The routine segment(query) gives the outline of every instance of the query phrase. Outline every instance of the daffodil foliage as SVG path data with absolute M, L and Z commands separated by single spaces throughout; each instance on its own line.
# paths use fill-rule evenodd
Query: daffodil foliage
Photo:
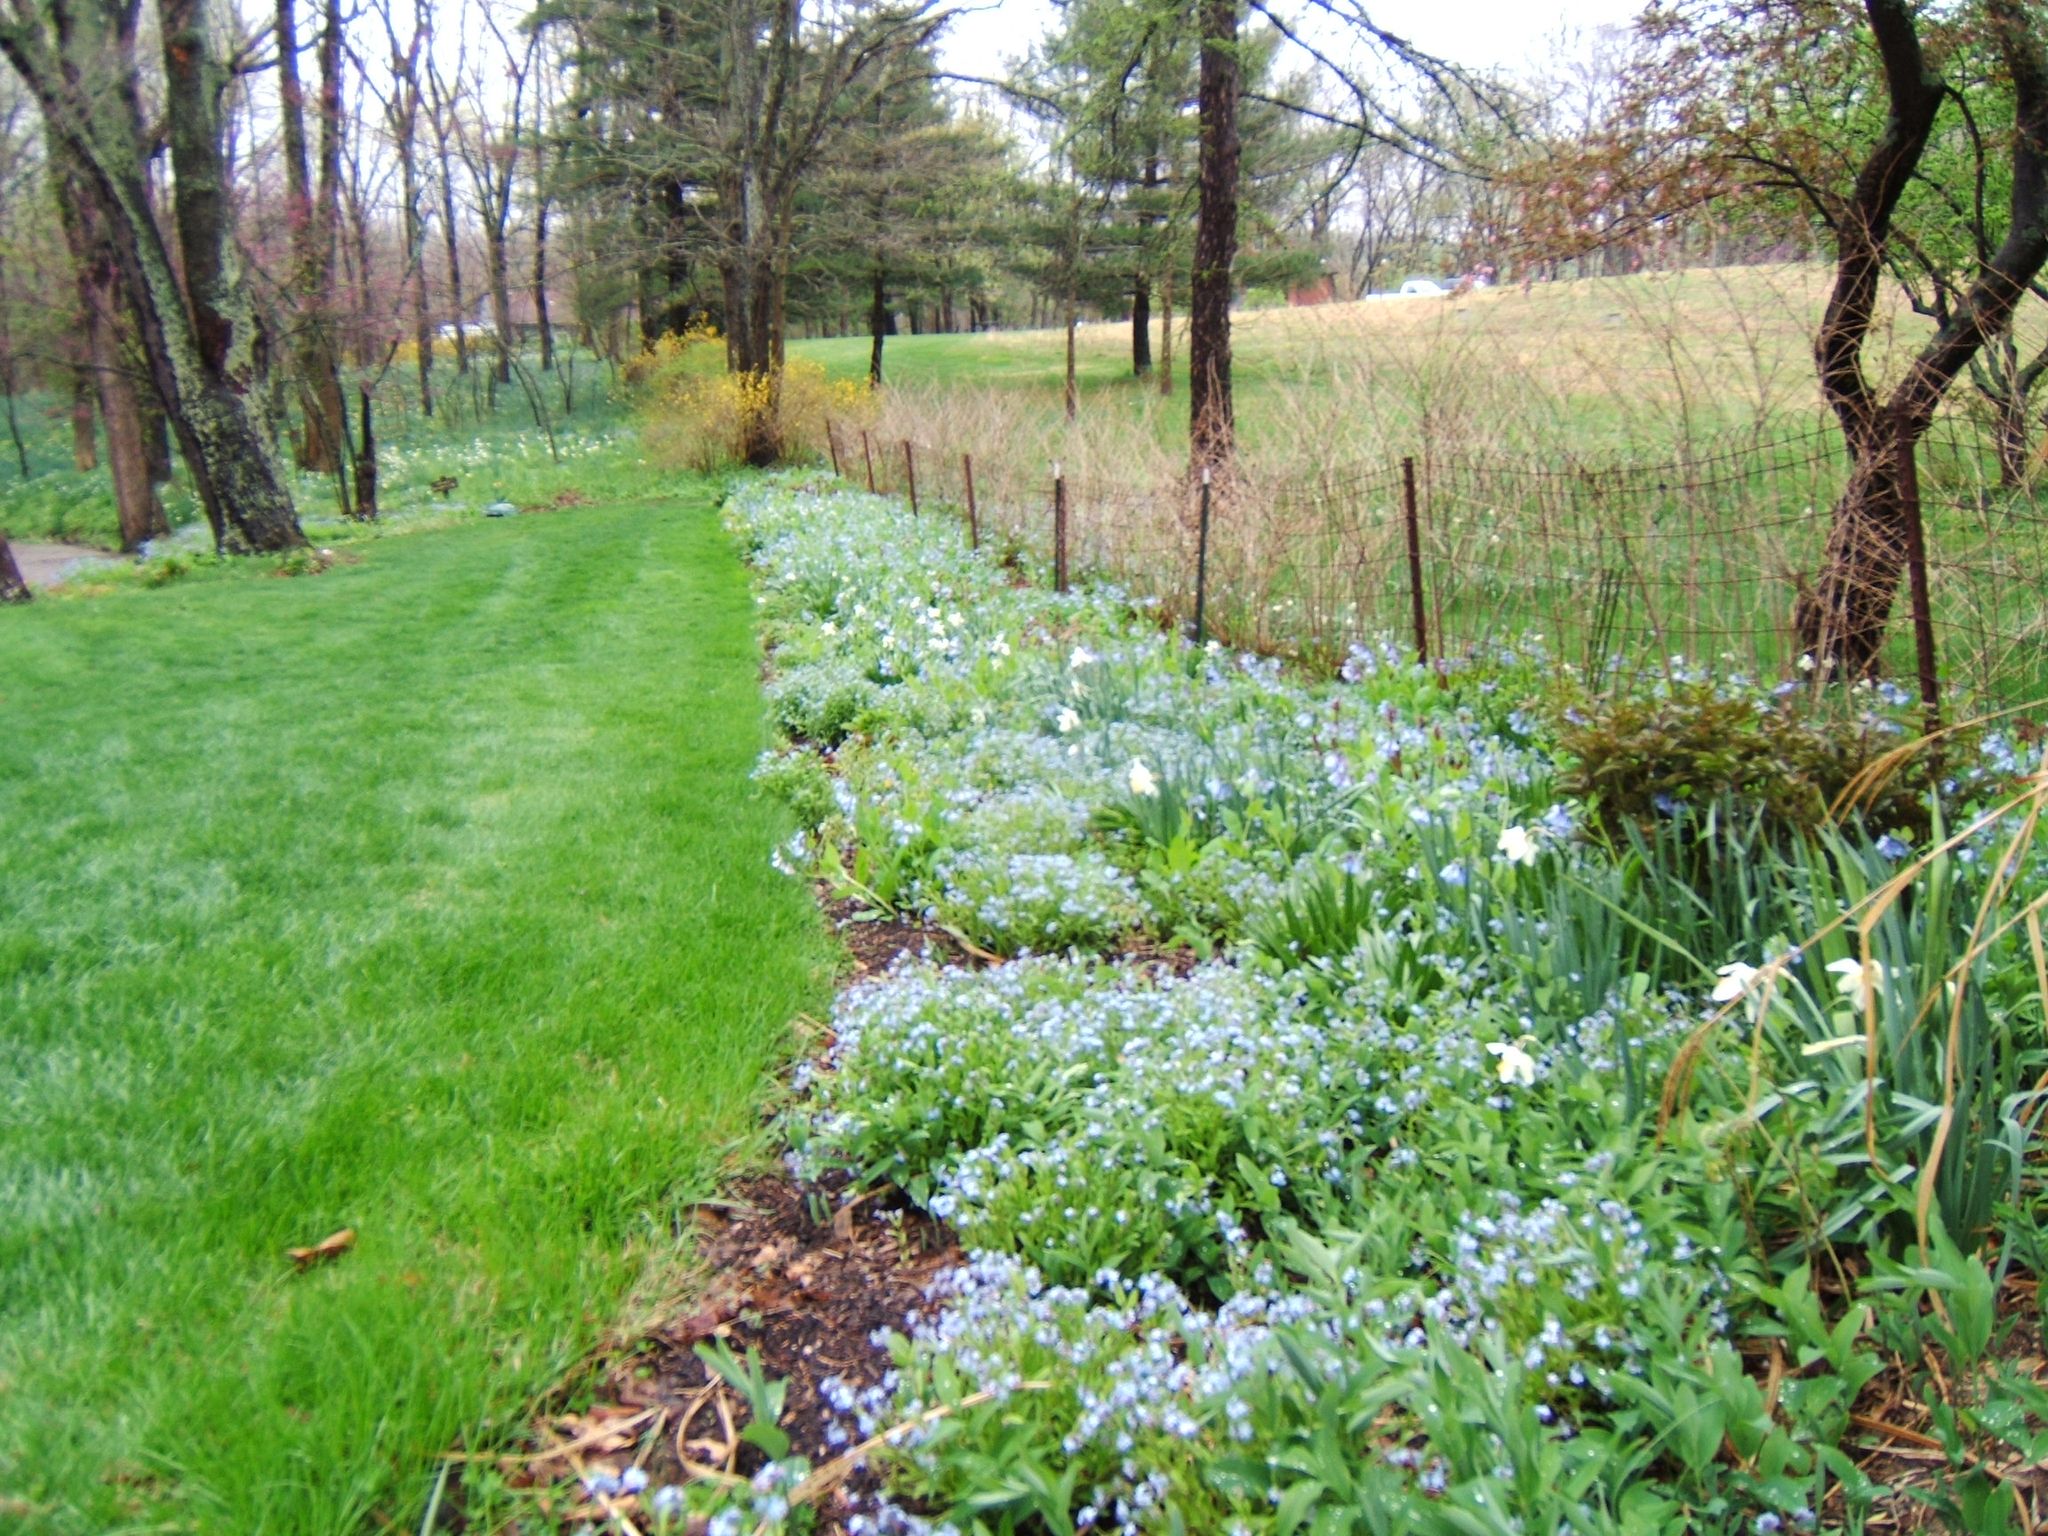
M 1932 1285 L 1977 1295 L 1991 1282 L 1975 1227 L 1899 1280 L 1929 1104 L 1865 1077 L 1869 1041 L 1909 1022 L 1937 950 L 1948 959 L 2007 822 L 1993 816 L 1945 855 L 1943 884 L 1864 929 L 1839 921 L 1923 851 L 1848 824 L 1813 842 L 1748 842 L 1732 808 L 1671 803 L 1666 826 L 1620 844 L 1560 793 L 1551 721 L 1578 709 L 1568 672 L 1530 644 L 1423 671 L 1392 640 L 1359 644 L 1336 679 L 1181 640 L 1140 597 L 1097 583 L 1053 594 L 1031 567 L 970 550 L 960 527 L 824 480 L 789 475 L 741 484 L 727 510 L 755 568 L 782 742 L 758 770 L 804 825 L 779 862 L 889 915 L 951 931 L 976 965 L 911 958 L 841 996 L 826 1057 L 802 1071 L 787 1129 L 796 1174 L 851 1171 L 853 1192 L 890 1184 L 951 1225 L 972 1257 L 896 1337 L 885 1383 L 835 1394 L 846 1445 L 877 1435 L 885 1492 L 850 1531 L 1768 1531 L 1829 1526 L 1883 1496 L 1853 1465 L 1850 1412 L 1881 1337 L 1905 1348 Z M 1968 1006 L 2026 1017 L 2028 961 L 2013 945 L 1980 957 Z M 1790 693 L 1660 660 L 1641 685 L 1794 708 Z M 1954 804 L 1989 803 L 2021 763 L 1999 739 L 1950 772 Z M 1984 1057 L 2000 1083 L 2039 1072 L 2039 1009 Z M 787 1468 L 746 1506 L 755 1525 L 804 1517 Z M 1982 1164 L 2016 1230 L 2034 1230 L 2018 1166 Z M 1816 1254 L 1889 1286 L 1816 1300 Z M 1774 1337 L 1800 1377 L 1769 1390 L 1754 1367 Z M 1732 851 L 1706 887 L 1683 884 L 1702 846 Z M 1893 730 L 1882 695 L 1863 691 L 1861 728 Z M 1990 1385 L 2008 1427 L 2035 1421 Z M 1987 1358 L 1973 1332 L 1950 1362 Z

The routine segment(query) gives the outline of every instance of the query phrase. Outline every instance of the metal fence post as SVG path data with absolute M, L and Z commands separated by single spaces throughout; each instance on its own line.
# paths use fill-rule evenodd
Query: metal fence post
M 1405 456 L 1402 461 L 1404 512 L 1412 621 L 1419 665 L 1427 667 L 1430 659 L 1423 579 L 1418 499 L 1414 459 Z
M 875 492 L 876 486 L 870 436 L 868 431 L 863 429 L 861 436 L 864 459 L 866 468 L 867 488 L 871 494 Z
M 1068 553 L 1067 549 L 1068 513 L 1066 483 L 1059 464 L 1054 464 L 1053 555 L 1055 590 L 1063 595 L 1068 589 Z
M 907 437 L 902 443 L 906 469 L 906 483 L 911 509 L 914 517 L 918 515 L 919 507 L 915 469 L 913 444 Z
M 963 454 L 963 466 L 966 506 L 971 548 L 979 549 L 978 519 L 971 454 Z
M 826 422 L 826 429 L 828 448 L 834 477 L 842 477 L 842 472 L 839 449 L 834 423 L 828 418 Z
M 1194 643 L 1198 648 L 1206 643 L 1206 572 L 1211 522 L 1212 474 L 1210 465 L 1204 464 L 1202 468 L 1198 531 L 1198 543 L 1194 627 Z
M 1915 440 L 1902 411 L 1894 420 L 1896 464 L 1906 534 L 1909 593 L 1914 633 L 1919 688 L 1927 734 L 1940 730 L 1941 718 L 1937 656 L 1929 591 L 1924 523 L 1918 482 Z

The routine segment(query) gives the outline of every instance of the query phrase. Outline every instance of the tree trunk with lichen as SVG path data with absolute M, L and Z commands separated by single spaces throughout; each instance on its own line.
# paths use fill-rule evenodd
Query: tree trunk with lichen
M 73 7 L 47 0 L 0 13 L 0 50 L 38 103 L 51 151 L 73 167 L 80 192 L 104 223 L 153 388 L 177 436 L 220 548 L 232 550 L 280 549 L 303 543 L 292 503 L 244 397 L 251 332 L 227 256 L 231 209 L 217 127 L 221 74 L 202 0 L 162 0 L 160 19 L 165 77 L 164 116 L 171 151 L 182 274 L 155 215 L 137 126 L 140 120 L 132 12 L 118 5 Z

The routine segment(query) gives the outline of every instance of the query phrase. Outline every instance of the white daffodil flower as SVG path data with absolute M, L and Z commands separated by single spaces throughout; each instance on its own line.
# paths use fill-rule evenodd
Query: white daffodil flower
M 1508 826 L 1499 836 L 1497 846 L 1498 852 L 1512 864 L 1531 866 L 1536 862 L 1540 851 L 1538 842 L 1528 829 L 1520 826 Z
M 1128 782 L 1131 793 L 1146 798 L 1156 797 L 1159 792 L 1158 780 L 1142 759 L 1133 759 L 1128 771 Z
M 1095 662 L 1099 658 L 1083 646 L 1076 646 L 1069 657 L 1069 670 L 1078 670 Z
M 1057 719 L 1057 729 L 1062 734 L 1068 734 L 1077 729 L 1080 723 L 1080 717 L 1074 709 L 1068 707 L 1061 710 Z
M 1717 975 L 1721 978 L 1710 993 L 1710 1000 L 1717 1003 L 1731 1003 L 1749 990 L 1753 981 L 1760 973 L 1758 968 L 1739 961 L 1718 968 Z
M 1504 1084 L 1532 1085 L 1535 1080 L 1536 1061 L 1524 1047 L 1524 1043 L 1532 1041 L 1534 1037 L 1524 1036 L 1514 1042 L 1492 1042 L 1487 1045 L 1488 1052 L 1498 1058 L 1496 1069 L 1500 1081 Z
M 821 625 L 821 634 L 829 638 L 837 635 L 838 627 L 835 622 L 827 621 Z
M 1853 958 L 1846 958 L 1830 963 L 1826 968 L 1828 972 L 1837 976 L 1837 990 L 1840 995 L 1849 1000 L 1858 1012 L 1867 1011 L 1876 992 L 1885 983 L 1885 969 L 1880 961 L 1873 959 L 1866 963 Z

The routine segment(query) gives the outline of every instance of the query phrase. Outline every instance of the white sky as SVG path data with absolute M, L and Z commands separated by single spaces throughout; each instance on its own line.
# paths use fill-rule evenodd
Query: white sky
M 1543 57 L 1561 32 L 1627 22 L 1642 9 L 1640 0 L 1560 0 L 1548 5 L 1520 0 L 1371 0 L 1366 9 L 1376 24 L 1424 49 L 1469 67 L 1514 69 Z M 977 8 L 955 19 L 941 53 L 947 66 L 962 73 L 992 77 L 1002 75 L 1007 60 L 1021 53 L 1043 35 L 1053 8 L 1044 0 L 966 0 Z

